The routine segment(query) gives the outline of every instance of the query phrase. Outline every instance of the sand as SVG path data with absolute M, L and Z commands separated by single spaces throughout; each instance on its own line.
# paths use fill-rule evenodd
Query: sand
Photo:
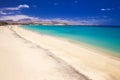
M 63 39 L 51 36 L 40 34 L 30 31 L 24 29 L 19 27 L 16 25 L 11 25 L 7 26 L 0 26 L 0 80 L 120 80 L 120 59 L 110 55 L 103 55 L 107 53 L 102 53 L 101 51 L 92 49 L 90 47 L 76 44 Z

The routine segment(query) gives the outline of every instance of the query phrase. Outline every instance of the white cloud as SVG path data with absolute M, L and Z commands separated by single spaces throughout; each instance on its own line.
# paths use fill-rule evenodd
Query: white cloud
M 0 15 L 9 15 L 14 14 L 14 12 L 10 12 L 6 11 L 8 12 L 2 11 L 0 11 Z M 17 11 L 16 13 L 18 13 Z
M 114 9 L 112 8 L 103 8 L 99 10 L 103 11 L 110 11 Z
M 25 4 L 21 5 L 20 5 L 16 7 L 11 7 L 1 9 L 3 10 L 19 10 L 25 8 L 29 8 L 29 5 Z
M 29 8 L 29 5 L 25 4 L 23 5 L 19 5 L 18 8 Z
M 6 15 L 8 13 L 1 11 L 0 10 L 0 15 Z
M 17 21 L 21 19 L 28 19 L 35 20 L 39 20 L 39 18 L 35 17 L 33 17 L 25 15 L 12 15 L 8 16 L 2 16 L 1 15 L 0 20 L 10 20 Z

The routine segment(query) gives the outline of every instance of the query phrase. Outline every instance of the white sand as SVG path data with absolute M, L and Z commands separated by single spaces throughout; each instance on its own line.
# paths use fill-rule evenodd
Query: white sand
M 49 50 L 42 49 L 44 48 L 40 48 L 37 45 L 23 39 L 17 35 L 12 31 L 10 29 L 6 28 L 0 26 L 0 80 L 81 80 L 87 80 L 84 76 L 74 71 L 74 69 L 73 69 L 64 63 L 63 62 L 59 63 L 60 61 L 58 62 L 56 58 L 56 60 L 52 58 L 49 54 L 51 53 L 47 51 Z
M 0 80 L 88 80 L 84 77 L 86 76 L 93 80 L 120 80 L 120 60 L 108 55 L 104 55 L 104 54 L 97 50 L 95 50 L 79 45 L 69 42 L 66 40 L 60 39 L 58 38 L 45 35 L 42 35 L 26 30 L 16 26 L 8 26 L 13 28 L 8 28 L 0 27 Z M 85 76 L 83 76 L 82 74 L 86 75 Z

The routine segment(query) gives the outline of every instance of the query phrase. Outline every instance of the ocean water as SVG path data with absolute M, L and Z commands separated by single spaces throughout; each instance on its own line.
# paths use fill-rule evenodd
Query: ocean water
M 114 52 L 118 54 L 120 54 L 120 27 L 114 27 L 116 26 L 110 27 L 112 26 L 108 27 L 110 26 L 73 26 L 75 25 L 71 26 L 51 26 L 45 25 L 47 26 L 43 25 L 25 25 L 21 27 L 23 27 L 23 28 L 33 31 L 40 33 L 49 35 L 54 36 L 65 38 L 66 38 L 73 41 L 80 42 L 92 45 L 92 46 L 96 46 L 102 49 L 108 50 Z

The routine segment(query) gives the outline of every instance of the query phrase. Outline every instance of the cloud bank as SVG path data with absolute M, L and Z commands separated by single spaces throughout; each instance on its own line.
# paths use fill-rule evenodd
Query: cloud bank
M 1 15 L 0 20 L 4 21 L 2 20 L 9 20 L 18 21 L 22 19 L 29 19 L 34 20 L 38 20 L 38 18 L 36 17 L 32 17 L 25 15 L 12 15 L 8 16 L 2 16 Z
M 78 20 L 74 19 L 67 19 L 59 18 L 45 19 L 37 17 L 27 16 L 29 15 L 25 15 L 21 14 L 23 15 L 8 15 L 2 16 L 0 17 L 0 21 L 12 20 L 13 21 L 27 20 L 34 21 L 41 21 L 54 22 L 60 22 L 67 23 L 71 25 L 99 25 L 107 22 L 107 20 L 103 19 L 98 19 L 94 18 L 90 19 L 92 18 L 88 19 L 76 19 Z
M 6 15 L 8 13 L 1 11 L 0 10 L 0 15 Z

